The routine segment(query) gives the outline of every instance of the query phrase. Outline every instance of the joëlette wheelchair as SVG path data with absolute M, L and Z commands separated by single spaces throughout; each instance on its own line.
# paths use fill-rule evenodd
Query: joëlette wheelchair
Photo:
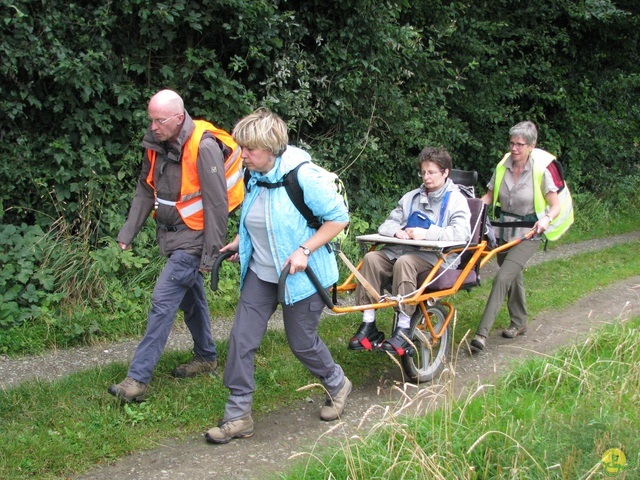
M 417 283 L 418 287 L 412 295 L 402 298 L 394 298 L 370 291 L 371 296 L 380 300 L 373 304 L 341 306 L 334 301 L 338 294 L 355 290 L 362 259 L 355 268 L 345 255 L 335 246 L 336 252 L 351 272 L 343 282 L 335 287 L 333 300 L 309 267 L 305 271 L 316 287 L 328 309 L 337 314 L 352 313 L 369 309 L 395 308 L 404 304 L 417 306 L 411 320 L 408 342 L 410 346 L 400 356 L 400 361 L 407 379 L 416 383 L 430 382 L 437 378 L 444 368 L 452 345 L 452 329 L 450 325 L 457 309 L 446 298 L 462 290 L 469 291 L 480 284 L 480 269 L 498 253 L 507 250 L 523 240 L 532 236 L 533 229 L 527 235 L 490 250 L 485 235 L 486 207 L 479 198 L 473 198 L 474 187 L 477 182 L 477 173 L 453 169 L 450 176 L 467 198 L 471 214 L 470 226 L 472 234 L 469 243 L 431 241 L 405 240 L 377 235 L 363 235 L 356 238 L 358 242 L 369 244 L 369 250 L 373 250 L 385 244 L 408 244 L 437 253 L 439 258 L 432 269 L 419 274 Z M 283 303 L 288 268 L 284 268 L 279 279 L 279 302 Z M 235 252 L 226 252 L 218 258 L 212 272 L 212 290 L 217 288 L 217 267 L 222 260 Z M 445 267 L 445 260 L 452 254 L 459 254 L 460 260 L 456 268 Z M 396 331 L 398 315 L 394 315 L 392 331 Z

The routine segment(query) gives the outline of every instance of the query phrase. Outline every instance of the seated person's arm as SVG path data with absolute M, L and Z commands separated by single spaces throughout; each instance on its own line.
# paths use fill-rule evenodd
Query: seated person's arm
M 404 211 L 409 209 L 411 200 L 415 194 L 416 191 L 412 191 L 405 194 L 398 202 L 397 206 L 390 213 L 386 220 L 382 223 L 378 229 L 378 233 L 384 236 L 402 238 L 410 238 L 403 229 L 406 224 L 407 218 L 407 213 Z M 406 208 L 402 208 L 404 204 Z
M 411 228 L 406 230 L 410 237 L 417 240 L 456 241 L 467 242 L 471 237 L 471 232 L 470 223 L 471 215 L 467 201 L 459 192 L 451 196 L 447 213 L 447 223 L 441 227 L 434 224 L 427 229 L 421 228 Z

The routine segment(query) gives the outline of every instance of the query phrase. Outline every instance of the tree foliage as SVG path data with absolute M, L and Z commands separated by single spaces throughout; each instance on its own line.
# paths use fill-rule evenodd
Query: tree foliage
M 322 164 L 341 173 L 362 211 L 381 208 L 371 198 L 393 198 L 412 180 L 414 158 L 425 144 L 438 144 L 452 150 L 457 166 L 479 170 L 484 181 L 505 147 L 507 129 L 525 117 L 540 123 L 541 145 L 560 155 L 576 185 L 596 192 L 599 185 L 587 165 L 595 158 L 613 176 L 628 174 L 638 163 L 638 6 L 635 2 L 605 0 L 528 2 L 513 0 L 458 2 L 438 0 L 395 1 L 207 0 L 76 2 L 2 0 L 0 104 L 4 113 L 0 131 L 3 158 L 0 200 L 4 223 L 44 225 L 62 214 L 72 220 L 87 210 L 81 204 L 91 201 L 97 206 L 85 221 L 101 221 L 100 235 L 112 233 L 122 219 L 140 160 L 139 139 L 146 126 L 145 106 L 149 96 L 162 87 L 174 88 L 183 95 L 189 112 L 230 129 L 236 120 L 259 105 L 267 105 L 282 115 L 292 128 L 292 140 L 311 149 Z

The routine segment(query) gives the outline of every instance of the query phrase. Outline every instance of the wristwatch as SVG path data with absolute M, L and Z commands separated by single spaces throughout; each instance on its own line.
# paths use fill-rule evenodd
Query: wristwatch
M 298 246 L 303 250 L 303 252 L 307 257 L 309 257 L 311 253 L 310 249 L 306 247 L 301 245 L 302 246 Z

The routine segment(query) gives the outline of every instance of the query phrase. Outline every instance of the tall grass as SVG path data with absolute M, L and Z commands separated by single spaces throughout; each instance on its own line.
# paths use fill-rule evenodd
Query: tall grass
M 164 438 L 182 436 L 215 424 L 221 417 L 228 392 L 217 377 L 176 380 L 169 375 L 174 366 L 190 358 L 190 352 L 165 352 L 154 375 L 147 404 L 121 408 L 106 391 L 108 385 L 122 379 L 126 373 L 127 365 L 117 364 L 73 374 L 55 382 L 31 381 L 6 391 L 0 391 L 0 478 L 57 478 L 85 470 L 96 464 L 116 459 L 134 451 L 151 448 Z M 550 277 L 558 270 L 554 264 L 543 264 L 525 273 L 530 295 L 530 310 L 534 316 L 548 306 L 547 299 L 558 290 L 558 296 L 553 303 L 554 308 L 564 307 L 593 289 L 640 272 L 640 260 L 636 254 L 639 245 L 635 242 L 576 257 L 571 267 L 562 267 L 563 282 L 569 286 L 561 290 L 554 284 L 538 287 L 527 277 L 532 274 Z M 283 331 L 269 330 L 256 358 L 257 387 L 254 405 L 256 412 L 265 413 L 306 397 L 309 393 L 295 392 L 300 386 L 315 382 L 289 351 Z M 320 333 L 337 361 L 357 386 L 388 375 L 385 370 L 396 367 L 385 356 L 363 352 L 354 353 L 346 349 L 347 342 L 360 321 L 359 314 L 324 318 L 320 325 Z M 384 433 L 384 442 L 393 445 L 423 444 L 430 435 L 455 445 L 463 437 L 449 432 L 460 426 L 447 424 L 436 415 L 453 419 L 454 406 L 451 402 L 437 403 L 448 394 L 445 387 L 433 387 L 420 394 L 413 403 L 424 402 L 430 412 L 435 405 L 442 405 L 442 410 L 429 419 L 431 424 L 420 429 L 395 413 L 393 419 L 402 427 L 401 434 Z M 476 323 L 484 306 L 476 303 L 475 298 L 485 295 L 472 293 L 464 295 L 454 302 L 459 308 L 457 331 L 465 331 Z M 455 466 L 459 460 L 448 456 L 440 444 L 418 451 L 424 464 L 434 463 L 430 471 L 442 468 L 441 461 Z M 366 472 L 383 475 L 387 468 L 375 471 L 377 462 L 357 455 L 363 447 L 355 443 L 349 462 L 356 471 L 358 462 L 371 463 Z M 380 314 L 380 327 L 390 331 L 391 309 Z M 221 341 L 218 346 L 220 369 L 224 368 L 227 344 Z M 466 449 L 486 431 L 481 431 L 456 448 Z M 403 455 L 397 458 L 410 470 L 414 467 Z M 483 386 L 477 391 L 480 396 L 490 386 Z M 407 398 L 413 394 L 407 386 Z M 500 418 L 500 411 L 491 414 Z M 471 411 L 480 407 L 468 406 Z
M 607 326 L 580 343 L 563 349 L 553 356 L 541 356 L 520 363 L 497 381 L 495 385 L 478 384 L 459 400 L 454 393 L 455 379 L 450 379 L 443 384 L 403 394 L 394 409 L 386 409 L 382 418 L 356 435 L 340 440 L 340 447 L 297 454 L 298 464 L 278 479 L 372 479 L 477 479 L 481 478 L 528 479 L 572 479 L 603 478 L 602 456 L 609 448 L 617 448 L 627 453 L 628 467 L 618 478 L 640 478 L 640 438 L 638 434 L 640 411 L 637 407 L 640 393 L 640 317 L 630 321 Z

